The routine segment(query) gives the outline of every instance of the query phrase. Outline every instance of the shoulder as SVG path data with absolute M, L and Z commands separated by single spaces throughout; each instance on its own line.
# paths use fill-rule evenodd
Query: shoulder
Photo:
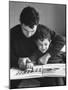
M 37 28 L 37 29 L 44 28 L 48 29 L 48 27 L 42 24 L 39 24 Z
M 18 32 L 21 28 L 20 24 L 19 24 L 15 26 L 10 29 L 10 32 Z
M 60 34 L 56 33 L 55 32 L 53 39 L 54 41 L 63 42 L 65 43 L 65 37 Z
M 18 25 L 17 25 L 10 29 L 10 35 L 11 39 L 13 39 L 18 38 L 21 32 L 21 28 L 20 24 Z
M 15 26 L 10 29 L 10 35 L 13 36 L 19 34 L 21 31 L 21 25 L 19 24 Z

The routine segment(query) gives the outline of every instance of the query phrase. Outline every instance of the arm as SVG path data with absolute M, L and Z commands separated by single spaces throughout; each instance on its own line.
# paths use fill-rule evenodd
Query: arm
M 13 27 L 10 31 L 10 68 L 14 67 L 18 67 L 18 56 L 16 54 L 15 45 L 14 41 L 15 43 L 15 36 L 13 30 L 14 30 Z
M 43 64 L 44 65 L 48 63 L 48 61 L 50 58 L 51 57 L 49 53 L 44 54 L 42 57 L 39 58 L 38 62 L 39 64 Z
M 61 50 L 61 48 L 64 46 L 65 42 L 65 41 L 63 37 L 57 34 L 53 31 L 51 31 L 51 37 L 52 41 L 48 51 L 52 58 L 53 57 Z
M 30 56 L 32 57 L 29 57 L 31 61 L 32 61 L 34 65 L 37 65 L 38 64 L 38 60 L 42 55 L 42 54 L 38 49 Z
M 10 68 L 14 67 L 18 67 L 18 63 L 16 62 L 18 62 L 18 58 L 15 54 L 14 50 L 11 48 L 10 49 Z
M 11 35 L 10 40 L 10 67 L 13 68 L 11 67 L 19 68 L 23 70 L 27 69 L 26 68 L 26 60 L 28 60 L 28 58 L 26 57 L 20 57 L 18 53 L 17 55 L 18 50 L 17 52 L 17 43 L 15 43 L 17 39 L 16 35 L 17 34 L 12 31 L 10 37 Z M 22 54 L 23 54 L 23 53 L 22 52 Z
M 45 54 L 42 53 L 37 49 L 32 55 L 30 58 L 34 65 L 44 64 L 42 65 L 47 64 L 48 61 L 50 57 L 51 57 L 49 53 L 45 53 Z

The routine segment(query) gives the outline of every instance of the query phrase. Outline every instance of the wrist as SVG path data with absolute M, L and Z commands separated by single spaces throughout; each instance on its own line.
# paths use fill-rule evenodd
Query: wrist
M 31 60 L 28 58 L 26 58 L 26 63 L 31 63 Z
M 47 57 L 50 58 L 51 57 L 50 53 L 47 53 Z

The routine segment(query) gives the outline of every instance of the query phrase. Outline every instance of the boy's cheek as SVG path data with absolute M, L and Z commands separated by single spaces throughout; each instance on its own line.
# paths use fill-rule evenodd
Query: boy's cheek
M 38 47 L 38 48 L 41 52 L 41 47 L 39 46 Z

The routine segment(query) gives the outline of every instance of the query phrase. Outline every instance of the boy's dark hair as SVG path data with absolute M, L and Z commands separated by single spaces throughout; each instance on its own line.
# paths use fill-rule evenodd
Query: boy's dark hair
M 29 7 L 25 7 L 22 11 L 20 15 L 20 21 L 22 25 L 23 23 L 28 26 L 32 28 L 33 28 L 34 25 L 38 25 L 39 21 L 39 14 L 33 7 L 27 6 Z
M 34 38 L 35 38 L 35 40 L 36 42 L 39 38 L 42 42 L 44 39 L 48 39 L 50 41 L 51 40 L 51 36 L 49 28 L 45 27 L 47 26 L 42 25 L 38 25 L 37 30 L 37 32 Z

